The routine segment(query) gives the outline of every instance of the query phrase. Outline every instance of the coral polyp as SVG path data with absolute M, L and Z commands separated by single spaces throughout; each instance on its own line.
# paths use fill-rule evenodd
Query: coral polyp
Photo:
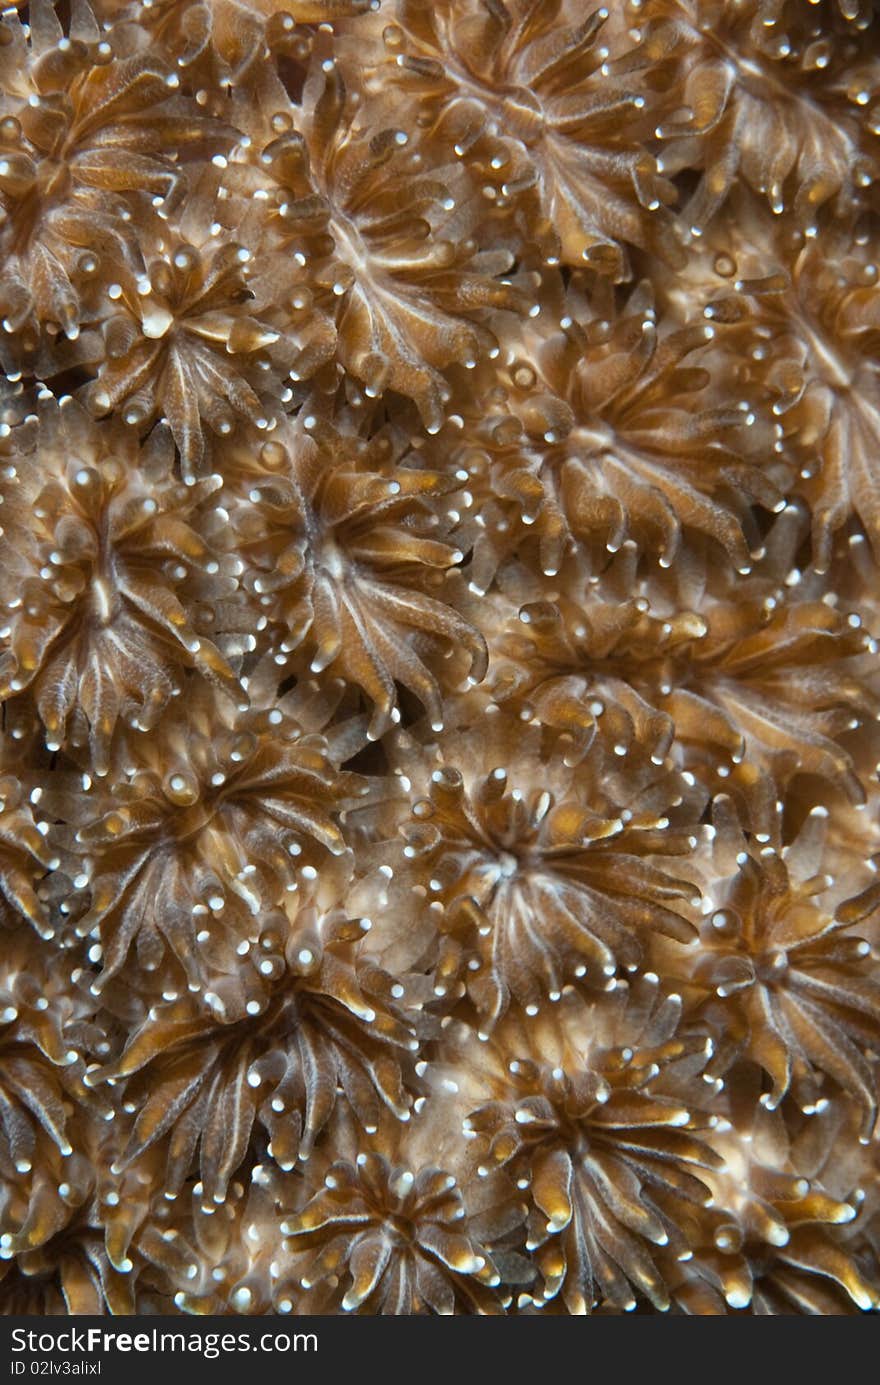
M 201 112 L 193 99 L 182 94 L 180 79 L 169 61 L 147 51 L 146 36 L 123 30 L 119 46 L 105 38 L 87 3 L 74 6 L 68 35 L 49 0 L 36 0 L 26 26 L 14 10 L 3 13 L 0 191 L 4 216 L 2 225 L 4 356 L 14 344 L 20 360 L 38 358 L 48 332 L 77 339 L 85 314 L 82 289 L 93 274 L 111 275 L 133 255 L 133 209 L 145 210 L 154 198 L 170 198 L 181 185 L 181 166 L 167 151 L 204 156 L 228 146 L 230 131 Z
M 247 500 L 229 506 L 243 556 L 252 569 L 244 581 L 263 620 L 278 628 L 278 663 L 300 650 L 309 652 L 309 672 L 332 674 L 360 687 L 374 708 L 367 734 L 373 740 L 399 719 L 397 684 L 409 690 L 428 709 L 435 724 L 442 725 L 441 691 L 428 656 L 466 650 L 470 661 L 460 673 L 478 682 L 486 669 L 484 637 L 456 608 L 452 584 L 447 579 L 465 556 L 454 544 L 458 480 L 425 466 L 391 428 L 365 438 L 307 414 L 301 426 L 279 434 L 261 450 L 258 465 L 246 457 Z
M 210 492 L 211 484 L 185 489 L 173 471 L 173 445 L 162 429 L 154 431 L 142 454 L 116 421 L 93 426 L 69 397 L 58 403 L 49 395 L 41 399 L 34 429 L 25 422 L 3 485 L 4 518 L 3 561 L 16 584 L 4 604 L 8 622 L 0 676 L 0 698 L 31 698 L 44 727 L 49 750 L 88 742 L 91 764 L 98 776 L 108 772 L 111 741 L 120 718 L 142 729 L 150 728 L 179 686 L 179 669 L 195 666 L 234 690 L 235 674 L 209 639 L 199 639 L 192 625 L 194 588 L 202 579 L 204 595 L 223 589 L 218 564 L 188 518 Z M 184 594 L 185 606 L 176 594 L 185 578 L 199 575 Z
M 721 208 L 738 178 L 766 201 L 777 216 L 789 208 L 795 225 L 813 229 L 824 206 L 833 199 L 842 215 L 852 212 L 860 189 L 870 185 L 877 170 L 875 151 L 863 135 L 869 131 L 858 83 L 848 76 L 859 63 L 858 30 L 842 34 L 812 18 L 809 11 L 724 0 L 707 4 L 676 0 L 651 4 L 638 5 L 639 21 L 669 32 L 667 43 L 675 44 L 682 104 L 660 122 L 658 134 L 666 143 L 663 165 L 671 169 L 694 159 L 703 176 L 685 211 L 688 229 L 699 235 Z
M 58 809 L 67 816 L 67 840 L 83 866 L 73 885 L 88 891 L 86 911 L 77 922 L 77 932 L 98 937 L 102 966 L 99 988 L 120 972 L 133 945 L 143 969 L 157 972 L 170 951 L 193 991 L 200 991 L 216 973 L 221 993 L 227 985 L 235 995 L 234 1010 L 243 1005 L 248 982 L 236 960 L 261 938 L 284 934 L 284 920 L 275 915 L 303 871 L 307 881 L 321 858 L 344 855 L 345 843 L 338 821 L 340 810 L 361 790 L 358 776 L 337 769 L 325 739 L 305 733 L 281 708 L 238 712 L 226 697 L 193 688 L 178 714 L 168 715 L 155 735 L 141 735 L 127 744 L 128 765 L 109 793 L 84 776 L 82 790 L 70 794 Z M 225 1001 L 209 989 L 204 999 L 224 1014 Z M 256 974 L 274 973 L 282 964 L 263 961 Z M 214 932 L 214 946 L 203 947 Z
M 115 305 L 103 320 L 104 356 L 87 400 L 99 417 L 115 411 L 130 426 L 142 428 L 158 416 L 166 418 L 188 478 L 201 471 L 204 457 L 203 418 L 219 435 L 229 434 L 240 416 L 262 430 L 268 426 L 267 411 L 251 381 L 264 393 L 272 394 L 272 363 L 268 351 L 283 335 L 259 315 L 263 309 L 245 276 L 250 251 L 234 243 L 199 248 L 168 230 L 164 254 L 148 262 L 145 277 L 124 276 L 114 290 Z M 281 393 L 276 367 L 274 393 Z
M 583 1011 L 571 995 L 558 1014 L 565 1032 L 543 1035 L 537 1055 L 526 1036 L 512 1031 L 504 1048 L 521 1056 L 510 1059 L 490 1102 L 476 1108 L 466 1120 L 487 1160 L 516 1174 L 530 1201 L 527 1248 L 533 1252 L 539 1273 L 538 1302 L 552 1300 L 558 1293 L 571 1313 L 587 1313 L 601 1299 L 629 1312 L 636 1306 L 635 1289 L 659 1310 L 669 1307 L 666 1284 L 652 1256 L 655 1245 L 685 1251 L 695 1205 L 711 1203 L 705 1171 L 720 1167 L 721 1159 L 703 1137 L 713 1118 L 692 1104 L 702 1101 L 702 1092 L 693 1090 L 712 1048 L 710 1039 L 668 1042 L 676 1031 L 680 996 L 664 996 L 651 976 L 635 991 L 632 1020 L 614 1013 L 626 1001 L 627 983 L 621 983 L 603 1018 Z
M 868 1140 L 876 1118 L 876 1091 L 871 1064 L 880 1016 L 880 993 L 873 975 L 871 943 L 851 930 L 863 912 L 856 899 L 834 903 L 824 898 L 836 883 L 833 875 L 820 870 L 821 830 L 827 819 L 827 809 L 816 809 L 792 843 L 779 854 L 768 848 L 738 855 L 736 872 L 726 885 L 719 879 L 714 897 L 719 906 L 702 925 L 705 953 L 694 968 L 693 983 L 705 989 L 706 1017 L 710 1016 L 720 1045 L 713 1068 L 720 1072 L 741 1043 L 749 1047 L 752 1060 L 769 1078 L 769 1087 L 760 1100 L 773 1110 L 790 1089 L 803 1109 L 813 1110 L 831 1081 L 843 1087 L 862 1110 L 862 1137 Z
M 0 13 L 0 1306 L 5 1315 L 438 1316 L 855 1316 L 880 1312 L 880 390 L 880 17 L 865 0 L 18 0 Z
M 754 509 L 774 510 L 780 503 L 786 471 L 758 450 L 767 442 L 746 399 L 727 397 L 722 405 L 714 381 L 731 367 L 715 324 L 696 318 L 682 326 L 660 319 L 649 284 L 639 284 L 620 309 L 608 285 L 594 281 L 592 296 L 562 287 L 548 276 L 552 308 L 512 339 L 509 362 L 493 383 L 488 413 L 496 416 L 484 463 L 475 473 L 475 484 L 492 488 L 485 498 L 485 532 L 477 537 L 474 574 L 483 588 L 525 527 L 534 527 L 538 563 L 546 576 L 556 576 L 566 556 L 598 540 L 612 553 L 628 538 L 656 554 L 664 567 L 674 562 L 684 531 L 707 536 L 724 549 L 739 570 L 747 571 L 756 542 Z
M 610 20 L 607 6 L 584 11 L 571 4 L 538 5 L 521 0 L 473 9 L 458 0 L 436 6 L 406 0 L 392 7 L 383 32 L 389 62 L 402 71 L 388 77 L 420 95 L 426 114 L 454 145 L 455 155 L 489 175 L 494 198 L 510 207 L 543 252 L 570 265 L 587 264 L 619 280 L 628 276 L 624 242 L 652 246 L 674 256 L 676 246 L 671 220 L 662 216 L 662 205 L 675 196 L 646 143 L 658 116 L 650 48 L 633 47 Z
M 344 1262 L 349 1285 L 339 1304 L 346 1311 L 396 1314 L 429 1311 L 446 1315 L 464 1311 L 495 1313 L 502 1311 L 499 1298 L 491 1291 L 501 1280 L 487 1253 L 462 1225 L 468 1213 L 455 1177 L 436 1167 L 422 1167 L 415 1173 L 401 1166 L 390 1166 L 386 1156 L 372 1152 L 359 1155 L 355 1164 L 338 1160 L 324 1174 L 324 1186 L 286 1225 L 301 1282 L 317 1298 L 329 1276 L 335 1289 L 337 1263 Z
M 414 399 L 428 432 L 437 432 L 453 393 L 442 372 L 453 363 L 472 368 L 479 357 L 499 350 L 488 320 L 495 309 L 518 313 L 531 307 L 527 294 L 506 276 L 516 265 L 512 250 L 483 245 L 479 231 L 479 202 L 452 159 L 439 164 L 414 147 L 408 131 L 379 123 L 391 115 L 381 104 L 375 114 L 352 101 L 335 60 L 329 56 L 315 69 L 304 87 L 302 105 L 290 115 L 315 187 L 315 201 L 286 208 L 289 225 L 285 240 L 301 254 L 301 224 L 312 235 L 317 221 L 324 234 L 324 257 L 316 281 L 338 299 L 339 360 L 372 398 L 390 389 Z
M 436 764 L 425 784 L 415 783 L 410 821 L 404 825 L 408 856 L 423 882 L 415 887 L 430 896 L 441 933 L 437 992 L 465 988 L 488 1028 L 513 1000 L 533 1014 L 547 998 L 558 1000 L 565 983 L 578 978 L 599 986 L 622 965 L 635 966 L 642 957 L 642 934 L 656 931 L 685 942 L 692 936 L 692 924 L 675 908 L 679 899 L 692 900 L 696 888 L 676 872 L 677 860 L 697 843 L 687 830 L 696 824 L 697 810 L 683 806 L 687 785 L 669 771 L 633 757 L 623 766 L 615 747 L 597 739 L 575 772 L 540 751 L 540 733 L 496 714 L 476 734 L 453 723 L 427 761 Z M 407 764 L 415 747 L 402 737 L 397 758 Z M 671 828 L 668 813 L 677 811 L 682 827 Z

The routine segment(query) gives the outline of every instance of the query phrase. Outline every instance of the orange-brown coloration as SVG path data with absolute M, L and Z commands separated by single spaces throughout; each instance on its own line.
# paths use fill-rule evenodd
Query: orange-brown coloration
M 352 1162 L 338 1160 L 324 1174 L 324 1185 L 282 1228 L 290 1238 L 285 1247 L 294 1255 L 295 1272 L 312 1311 L 331 1311 L 334 1305 L 350 1312 L 385 1314 L 432 1312 L 447 1315 L 464 1312 L 496 1314 L 504 1310 L 495 1290 L 501 1279 L 487 1250 L 468 1224 L 468 1209 L 455 1177 L 437 1166 L 419 1166 L 415 1172 L 370 1149 Z
M 179 686 L 179 669 L 191 666 L 235 691 L 235 675 L 211 641 L 197 637 L 192 622 L 200 586 L 204 597 L 223 592 L 223 580 L 207 546 L 189 522 L 192 512 L 211 494 L 212 482 L 185 488 L 174 472 L 172 444 L 162 428 L 154 431 L 143 453 L 117 422 L 92 426 L 70 398 L 59 405 L 50 397 L 40 403 L 35 429 L 26 422 L 15 431 L 22 436 L 2 485 L 5 526 L 0 543 L 0 558 L 12 582 L 5 602 L 6 644 L 0 665 L 0 699 L 32 698 L 51 750 L 88 743 L 90 767 L 100 776 L 108 772 L 113 738 L 119 719 L 149 731 Z
M 418 453 L 405 451 L 405 440 L 390 427 L 365 438 L 306 413 L 301 425 L 283 432 L 245 461 L 246 497 L 229 506 L 240 552 L 250 570 L 244 578 L 263 620 L 280 629 L 278 664 L 299 650 L 308 654 L 311 673 L 328 672 L 360 687 L 374 708 L 367 735 L 374 740 L 398 718 L 396 683 L 417 696 L 437 724 L 442 723 L 442 693 L 424 656 L 466 648 L 471 662 L 461 671 L 479 682 L 485 670 L 485 643 L 480 633 L 456 611 L 445 574 L 462 562 L 463 554 L 451 545 L 456 526 L 443 507 L 453 508 L 457 480 L 422 466 Z
M 879 13 L 866 0 L 19 0 L 0 14 L 0 1297 L 2 1314 L 855 1315 L 880 1311 L 880 472 Z
M 688 786 L 675 774 L 634 753 L 622 763 L 617 747 L 598 737 L 574 771 L 553 755 L 542 755 L 540 732 L 511 717 L 487 714 L 477 731 L 453 722 L 435 749 L 423 753 L 430 776 L 413 777 L 411 818 L 402 828 L 408 844 L 404 852 L 425 884 L 440 934 L 436 994 L 468 992 L 485 1027 L 492 1026 L 513 1000 L 532 1014 L 573 980 L 600 987 L 621 966 L 634 967 L 642 960 L 644 935 L 656 932 L 686 943 L 694 930 L 675 905 L 694 896 L 694 885 L 676 873 L 677 860 L 696 845 L 688 830 L 698 821 L 699 800 L 683 803 Z M 398 765 L 410 767 L 417 750 L 410 736 L 401 736 L 396 752 Z M 669 831 L 671 811 L 682 826 Z
M 725 881 L 719 860 L 712 902 L 718 905 L 702 926 L 703 953 L 688 980 L 700 995 L 701 1010 L 718 1042 L 710 1071 L 718 1075 L 743 1052 L 768 1076 L 770 1088 L 760 1100 L 773 1110 L 790 1089 L 801 1108 L 812 1111 L 833 1082 L 844 1089 L 861 1112 L 862 1138 L 869 1139 L 876 1117 L 877 1096 L 871 1058 L 880 1038 L 880 994 L 870 942 L 850 930 L 870 909 L 870 901 L 848 900 L 835 905 L 824 900 L 836 881 L 822 870 L 822 838 L 828 810 L 818 809 L 782 853 L 756 844 L 737 856 L 735 873 Z
M 382 17 L 390 73 L 380 66 L 372 84 L 398 83 L 420 97 L 422 123 L 435 125 L 459 157 L 490 178 L 493 196 L 545 255 L 570 265 L 590 265 L 621 280 L 629 269 L 621 241 L 652 246 L 675 258 L 677 248 L 668 218 L 656 215 L 660 205 L 674 199 L 674 189 L 659 173 L 646 141 L 657 120 L 655 84 L 663 66 L 651 72 L 651 47 L 633 47 L 608 23 L 609 10 L 599 7 L 585 14 L 579 6 L 559 0 L 536 4 L 529 0 L 506 0 L 474 9 L 465 1 L 397 0 Z
M 134 246 L 132 208 L 143 217 L 153 197 L 172 197 L 180 187 L 183 171 L 168 150 L 201 157 L 228 146 L 231 130 L 201 114 L 195 101 L 179 94 L 180 80 L 167 60 L 147 52 L 144 37 L 125 34 L 117 49 L 103 36 L 85 0 L 71 7 L 70 33 L 66 36 L 49 0 L 35 0 L 26 31 L 15 12 L 3 14 L 0 87 L 0 204 L 4 213 L 0 238 L 5 271 L 0 306 L 4 323 L 4 355 L 31 360 L 38 355 L 44 329 L 76 339 L 82 324 L 82 287 L 99 269 L 103 277 L 131 258 Z
M 287 925 L 279 911 L 301 876 L 309 880 L 317 862 L 344 855 L 345 843 L 337 821 L 340 810 L 362 790 L 360 778 L 337 770 L 324 737 L 306 733 L 283 709 L 237 711 L 227 697 L 193 687 L 154 733 L 131 738 L 126 748 L 128 764 L 109 791 L 91 784 L 58 806 L 68 823 L 71 847 L 83 860 L 83 872 L 73 883 L 88 893 L 88 910 L 77 923 L 77 933 L 99 938 L 102 966 L 99 990 L 121 971 L 133 946 L 141 969 L 158 973 L 169 950 L 193 991 L 218 982 L 204 999 L 223 1015 L 238 1016 L 263 975 L 273 979 L 285 966 L 275 954 L 282 948 Z M 255 954 L 247 976 L 239 959 L 259 944 L 270 949 L 261 961 Z

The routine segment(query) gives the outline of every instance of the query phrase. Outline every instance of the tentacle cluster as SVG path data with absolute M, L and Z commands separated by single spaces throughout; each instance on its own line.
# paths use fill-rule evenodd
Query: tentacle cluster
M 880 744 L 878 172 L 880 16 L 863 0 L 29 0 L 0 13 L 0 1308 L 9 1314 L 856 1314 L 880 1310 Z

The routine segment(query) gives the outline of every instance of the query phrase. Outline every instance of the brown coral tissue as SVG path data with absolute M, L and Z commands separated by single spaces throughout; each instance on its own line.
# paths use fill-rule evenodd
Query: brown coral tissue
M 0 13 L 0 1314 L 851 1315 L 880 1311 L 880 10 L 863 0 L 423 0 L 16 0 Z

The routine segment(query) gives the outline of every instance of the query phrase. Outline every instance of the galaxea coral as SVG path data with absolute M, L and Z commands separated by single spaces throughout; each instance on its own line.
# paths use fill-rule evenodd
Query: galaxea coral
M 135 256 L 133 209 L 149 207 L 152 197 L 167 198 L 181 185 L 180 157 L 207 155 L 228 146 L 230 130 L 201 112 L 192 94 L 182 95 L 180 80 L 168 58 L 149 53 L 146 34 L 125 28 L 106 38 L 86 3 L 72 5 L 67 34 L 49 0 L 35 0 L 25 26 L 16 10 L 4 12 L 2 36 L 2 204 L 4 355 L 39 359 L 43 336 L 61 333 L 76 340 L 84 317 L 81 285 Z M 167 154 L 173 145 L 179 157 Z
M 7 1314 L 855 1315 L 880 1311 L 880 664 L 878 445 L 880 20 L 867 0 L 251 0 L 29 0 L 0 14 L 0 1054 L 0 1312 Z
M 26 422 L 15 435 L 20 446 L 6 470 L 3 494 L 5 525 L 0 544 L 12 584 L 5 602 L 7 622 L 0 697 L 31 699 L 45 729 L 48 750 L 88 741 L 90 767 L 99 775 L 107 774 L 112 736 L 120 716 L 143 729 L 150 729 L 176 689 L 175 667 L 199 665 L 205 673 L 235 688 L 235 675 L 211 641 L 197 638 L 189 613 L 175 591 L 195 567 L 207 580 L 205 594 L 223 587 L 210 581 L 220 566 L 187 518 L 206 497 L 211 485 L 185 488 L 173 470 L 173 448 L 163 429 L 155 430 L 142 454 L 116 422 L 93 426 L 69 396 L 60 403 L 41 393 L 32 431 Z M 197 583 L 183 595 L 189 605 L 194 599 Z

